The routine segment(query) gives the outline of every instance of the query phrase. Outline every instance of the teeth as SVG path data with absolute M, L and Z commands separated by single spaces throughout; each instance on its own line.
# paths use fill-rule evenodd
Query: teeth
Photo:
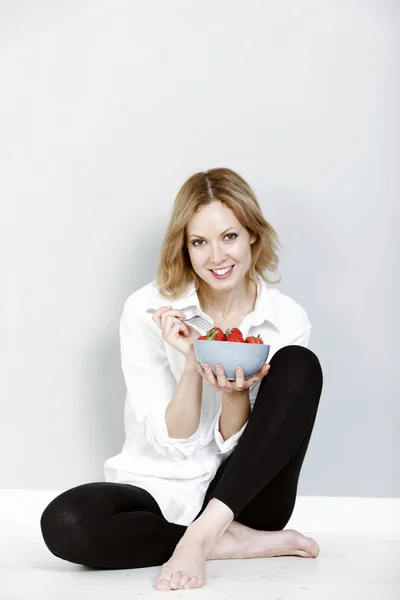
M 216 270 L 211 270 L 214 272 L 219 275 L 222 275 L 228 273 L 231 269 L 233 267 L 228 267 L 228 268 Z

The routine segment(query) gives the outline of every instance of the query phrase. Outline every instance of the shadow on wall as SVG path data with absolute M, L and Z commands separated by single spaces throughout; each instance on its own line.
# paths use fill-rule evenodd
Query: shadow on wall
M 96 473 L 97 479 L 104 480 L 103 465 L 106 459 L 120 452 L 125 439 L 124 422 L 124 410 L 126 387 L 121 366 L 120 353 L 119 324 L 125 302 L 133 292 L 155 279 L 163 232 L 162 228 L 155 229 L 154 224 L 148 224 L 147 232 L 144 228 L 141 239 L 136 233 L 128 242 L 129 247 L 119 263 L 119 272 L 116 278 L 121 283 L 114 295 L 115 299 L 115 309 L 108 323 L 98 331 L 97 337 L 93 337 L 87 351 L 86 367 L 90 374 L 86 375 L 85 380 L 88 387 L 86 395 L 87 400 L 86 409 L 91 431 L 90 439 L 95 441 L 91 449 L 94 455 L 94 462 L 99 465 Z M 145 255 L 142 248 L 145 247 Z
M 104 480 L 103 465 L 107 458 L 120 452 L 124 438 L 124 428 L 123 413 L 126 389 L 120 362 L 119 333 L 118 329 L 119 323 L 118 319 L 114 319 L 105 330 L 96 338 L 92 338 L 90 346 L 87 351 L 86 367 L 88 371 L 85 378 L 87 388 L 86 395 L 86 417 L 90 434 L 91 446 L 91 451 L 94 457 L 93 461 L 96 465 L 96 471 L 94 480 Z
M 393 423 L 396 401 L 393 381 L 388 372 L 394 353 L 394 331 L 389 329 L 377 333 L 381 338 L 379 352 L 373 352 L 371 334 L 369 324 L 372 314 L 376 317 L 377 289 L 375 280 L 371 276 L 368 262 L 375 258 L 366 256 L 365 239 L 366 233 L 354 212 L 346 221 L 338 213 L 330 198 L 301 198 L 297 192 L 279 190 L 267 193 L 270 198 L 272 193 L 277 214 L 274 223 L 284 248 L 281 252 L 280 273 L 283 281 L 276 287 L 297 301 L 306 309 L 313 327 L 309 346 L 319 357 L 324 373 L 324 386 L 317 420 L 300 479 L 299 494 L 396 497 L 394 470 L 398 455 L 396 451 Z M 371 444 L 371 440 L 379 440 L 379 446 Z

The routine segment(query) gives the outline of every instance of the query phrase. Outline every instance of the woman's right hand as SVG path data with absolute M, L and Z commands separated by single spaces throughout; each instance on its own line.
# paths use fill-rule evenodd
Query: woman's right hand
M 163 306 L 156 310 L 152 317 L 153 320 L 162 331 L 162 339 L 180 352 L 186 357 L 193 357 L 193 341 L 197 339 L 201 335 L 192 327 L 180 319 L 186 316 L 181 310 L 174 309 L 170 306 Z

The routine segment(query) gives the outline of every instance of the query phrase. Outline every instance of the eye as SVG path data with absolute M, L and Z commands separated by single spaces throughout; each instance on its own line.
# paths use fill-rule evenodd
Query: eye
M 224 237 L 235 236 L 227 241 L 232 241 L 238 237 L 238 234 L 231 232 L 233 233 L 229 233 Z M 197 247 L 198 247 L 203 244 L 198 245 L 197 242 L 201 242 L 204 240 L 198 239 L 191 241 L 192 246 Z

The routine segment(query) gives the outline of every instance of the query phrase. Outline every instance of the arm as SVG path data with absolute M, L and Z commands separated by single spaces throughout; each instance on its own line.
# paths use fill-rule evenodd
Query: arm
M 187 357 L 184 372 L 179 382 L 173 398 L 166 408 L 165 417 L 169 436 L 172 438 L 188 438 L 196 432 L 199 426 L 201 409 L 202 390 L 203 382 L 201 375 L 197 372 L 196 365 L 196 360 L 194 354 Z
M 126 442 L 128 446 L 130 438 L 136 436 L 137 424 L 142 427 L 148 443 L 160 454 L 174 460 L 181 460 L 192 454 L 195 450 L 208 444 L 213 438 L 213 431 L 199 430 L 199 424 L 202 388 L 196 374 L 191 373 L 192 362 L 188 361 L 183 375 L 178 384 L 172 373 L 165 351 L 165 347 L 158 328 L 152 321 L 142 322 L 140 315 L 143 309 L 136 305 L 135 297 L 131 296 L 125 304 L 120 325 L 121 358 L 122 368 L 127 389 L 125 413 Z M 189 417 L 189 423 L 184 421 Z M 167 417 L 166 412 L 170 406 Z
M 249 389 L 231 394 L 222 394 L 222 409 L 219 421 L 219 431 L 224 441 L 230 438 L 241 430 L 242 428 L 247 422 L 251 412 L 249 394 Z
M 216 417 L 214 425 L 214 438 L 216 443 L 219 448 L 221 455 L 228 455 L 232 452 L 241 436 L 246 426 L 251 413 L 251 409 L 249 397 L 249 388 L 241 392 L 237 392 L 231 395 L 222 393 L 222 400 L 221 407 Z

